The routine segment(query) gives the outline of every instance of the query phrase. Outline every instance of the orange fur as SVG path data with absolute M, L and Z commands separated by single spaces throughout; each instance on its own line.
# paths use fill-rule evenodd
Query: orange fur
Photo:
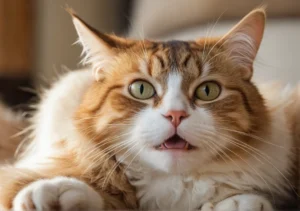
M 190 103 L 192 107 L 201 107 L 210 112 L 216 125 L 221 128 L 225 126 L 241 133 L 228 132 L 230 137 L 241 140 L 241 145 L 231 144 L 221 151 L 228 156 L 221 158 L 220 154 L 216 154 L 209 162 L 221 164 L 231 163 L 243 159 L 251 158 L 251 154 L 239 145 L 258 149 L 266 144 L 255 138 L 271 133 L 268 126 L 271 122 L 271 111 L 266 104 L 265 99 L 250 79 L 252 74 L 252 65 L 245 59 L 245 64 L 235 63 L 236 59 L 241 59 L 240 55 L 232 55 L 234 50 L 228 51 L 228 40 L 238 27 L 225 37 L 209 39 L 205 38 L 195 41 L 185 42 L 181 41 L 159 42 L 145 40 L 141 41 L 129 40 L 99 33 L 85 23 L 71 12 L 76 20 L 90 31 L 95 42 L 102 46 L 102 50 L 109 52 L 109 63 L 102 67 L 102 63 L 92 64 L 97 79 L 87 90 L 79 106 L 73 116 L 73 120 L 77 132 L 83 137 L 81 141 L 73 140 L 56 140 L 52 147 L 56 149 L 61 153 L 49 158 L 51 165 L 47 163 L 43 168 L 32 170 L 9 167 L 2 167 L 0 174 L 0 204 L 7 209 L 11 208 L 14 197 L 24 186 L 42 178 L 52 178 L 56 176 L 64 176 L 73 177 L 85 182 L 96 190 L 105 200 L 105 208 L 114 209 L 137 208 L 139 203 L 136 197 L 136 190 L 129 182 L 124 172 L 127 167 L 116 160 L 116 154 L 125 153 L 127 148 L 119 145 L 123 139 L 122 134 L 125 134 L 133 123 L 136 113 L 148 107 L 159 108 L 167 91 L 166 78 L 173 71 L 172 67 L 176 64 L 178 68 L 177 72 L 183 79 L 181 90 Z M 207 77 L 212 77 L 230 94 L 221 100 L 204 103 L 199 100 L 195 100 L 194 94 L 189 91 L 199 79 L 199 75 L 204 73 L 204 64 L 209 64 L 210 71 Z M 143 101 L 134 99 L 124 93 L 133 81 L 139 79 L 147 80 L 145 74 L 149 74 L 151 78 L 162 86 L 162 95 L 156 95 L 150 100 Z M 299 141 L 299 114 L 294 112 L 300 108 L 294 105 L 287 108 L 287 115 L 290 119 L 290 128 L 295 136 L 295 140 Z M 219 192 L 212 201 L 217 202 L 232 195 L 235 195 L 244 191 L 222 182 L 219 187 Z M 98 56 L 96 51 L 86 58 L 87 62 L 94 63 L 93 57 Z M 264 13 L 260 10 L 258 20 L 264 22 Z M 146 73 L 142 73 L 141 67 L 141 61 L 146 64 Z M 256 52 L 260 43 L 255 43 L 253 48 Z M 234 172 L 236 177 L 240 177 L 241 172 Z M 300 99 L 299 93 L 292 96 Z M 264 193 L 268 191 L 263 189 L 258 191 Z M 210 171 L 202 174 L 210 175 Z M 250 53 L 245 51 L 245 57 Z M 254 191 L 256 187 L 248 189 Z

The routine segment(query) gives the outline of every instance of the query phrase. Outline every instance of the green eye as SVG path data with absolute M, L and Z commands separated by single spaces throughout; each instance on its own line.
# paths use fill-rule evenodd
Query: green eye
M 204 82 L 196 89 L 195 96 L 199 99 L 205 101 L 211 101 L 215 99 L 220 95 L 221 91 L 221 89 L 219 85 L 215 82 Z
M 144 100 L 147 99 L 152 98 L 155 93 L 155 91 L 152 85 L 146 81 L 140 80 L 132 83 L 129 87 L 129 91 L 132 96 L 138 99 Z

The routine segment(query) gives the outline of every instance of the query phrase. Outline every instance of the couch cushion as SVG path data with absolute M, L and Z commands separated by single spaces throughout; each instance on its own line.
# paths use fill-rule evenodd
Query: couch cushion
M 267 5 L 267 12 L 269 17 L 296 16 L 300 16 L 300 0 L 218 0 L 165 0 L 161 1 L 157 0 L 135 0 L 134 3 L 131 23 L 132 23 L 129 36 L 138 38 L 145 37 L 149 38 L 166 33 L 170 31 L 200 23 L 215 22 L 218 18 L 225 19 L 240 18 L 256 7 L 262 5 Z

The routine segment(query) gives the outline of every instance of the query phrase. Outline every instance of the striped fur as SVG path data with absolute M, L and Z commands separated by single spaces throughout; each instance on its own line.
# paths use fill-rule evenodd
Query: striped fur
M 31 207 L 39 205 L 39 201 L 33 198 L 23 198 L 22 195 L 31 194 L 38 187 L 47 187 L 57 176 L 65 176 L 62 180 L 69 184 L 68 176 L 85 183 L 87 192 L 91 186 L 98 195 L 104 209 L 142 208 L 147 209 L 199 209 L 203 211 L 240 210 L 244 209 L 269 211 L 273 210 L 271 203 L 278 206 L 294 197 L 293 192 L 296 183 L 295 168 L 296 159 L 293 153 L 299 133 L 298 120 L 299 91 L 285 90 L 281 87 L 272 87 L 273 92 L 269 92 L 267 88 L 257 86 L 251 81 L 253 61 L 258 50 L 263 33 L 265 15 L 263 9 L 257 9 L 248 15 L 225 36 L 218 38 L 204 38 L 194 41 L 172 41 L 164 42 L 144 40 L 129 40 L 99 33 L 85 23 L 72 12 L 74 22 L 86 55 L 85 61 L 93 70 L 94 75 L 88 70 L 69 73 L 50 89 L 41 104 L 35 120 L 34 140 L 24 156 L 12 167 L 1 168 L 0 177 L 0 203 L 3 208 L 24 207 L 28 202 Z M 160 151 L 155 148 L 176 132 L 195 147 L 191 150 L 175 152 Z M 222 89 L 221 93 L 214 101 L 203 101 L 195 98 L 195 89 L 205 81 L 216 81 Z M 138 100 L 129 93 L 130 84 L 136 80 L 145 80 L 152 84 L 156 92 L 152 98 L 145 100 Z M 184 110 L 188 115 L 176 129 L 164 116 L 171 110 Z M 51 206 L 62 206 L 62 201 Z M 45 194 L 39 198 L 48 199 Z M 281 98 L 276 97 L 282 92 Z

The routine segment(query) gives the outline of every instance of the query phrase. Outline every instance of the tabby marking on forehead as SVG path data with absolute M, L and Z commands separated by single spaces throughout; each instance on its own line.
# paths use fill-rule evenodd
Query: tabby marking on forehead
M 149 49 L 151 55 L 148 60 L 148 67 L 149 75 L 156 77 L 161 74 L 165 72 L 176 71 L 185 72 L 193 75 L 198 74 L 194 71 L 198 69 L 199 73 L 198 76 L 199 76 L 202 68 L 202 64 L 201 57 L 202 53 L 200 48 L 196 49 L 190 47 L 191 43 L 183 41 L 172 41 L 168 42 L 162 42 L 157 44 L 160 48 Z

